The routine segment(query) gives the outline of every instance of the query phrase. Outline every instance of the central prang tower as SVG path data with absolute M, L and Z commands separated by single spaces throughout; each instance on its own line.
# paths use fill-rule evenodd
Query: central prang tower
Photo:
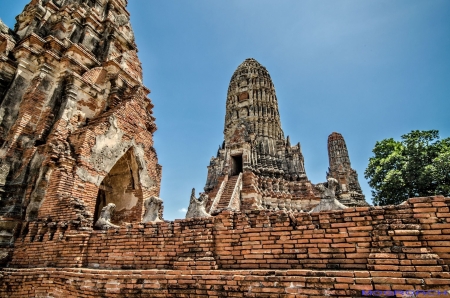
M 237 210 L 272 209 L 302 210 L 309 209 L 318 203 L 319 199 L 314 193 L 312 185 L 306 175 L 300 144 L 291 146 L 289 137 L 285 138 L 281 125 L 276 94 L 272 80 L 266 68 L 254 59 L 249 58 L 239 65 L 232 77 L 229 85 L 226 106 L 224 134 L 224 142 L 217 152 L 217 156 L 212 158 L 208 170 L 208 175 L 205 190 L 209 197 L 205 210 L 210 213 L 227 207 Z

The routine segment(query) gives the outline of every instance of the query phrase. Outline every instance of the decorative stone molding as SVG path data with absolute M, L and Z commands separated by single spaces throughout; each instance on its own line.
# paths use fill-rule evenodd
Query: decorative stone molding
M 260 203 L 261 197 L 285 200 L 285 199 L 308 200 L 317 198 L 312 184 L 308 179 L 305 171 L 303 154 L 299 143 L 292 146 L 289 137 L 285 138 L 281 125 L 277 98 L 274 85 L 267 69 L 254 59 L 249 58 L 239 65 L 233 74 L 230 82 L 227 95 L 224 131 L 224 142 L 219 148 L 216 157 L 211 158 L 208 168 L 207 180 L 204 189 L 207 194 L 217 194 L 223 187 L 221 183 L 225 177 L 237 176 L 241 173 L 253 173 L 256 179 L 243 179 L 242 188 L 239 192 L 240 201 L 238 205 L 234 199 L 232 209 L 239 205 L 240 210 L 253 210 L 263 208 Z M 218 195 L 210 195 L 210 201 L 207 206 L 213 205 L 210 211 L 211 215 L 216 208 Z

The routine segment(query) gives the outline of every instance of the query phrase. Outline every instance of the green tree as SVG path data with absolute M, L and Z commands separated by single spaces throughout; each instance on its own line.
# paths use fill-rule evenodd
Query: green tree
M 409 198 L 415 197 L 439 195 L 450 196 L 450 138 L 439 140 L 439 134 L 438 130 L 420 131 L 417 130 L 401 136 L 402 141 L 396 141 L 391 138 L 376 142 L 375 146 L 373 150 L 374 156 L 369 159 L 369 164 L 365 172 L 365 178 L 369 180 L 369 184 L 372 188 L 373 201 L 375 205 L 399 204 Z

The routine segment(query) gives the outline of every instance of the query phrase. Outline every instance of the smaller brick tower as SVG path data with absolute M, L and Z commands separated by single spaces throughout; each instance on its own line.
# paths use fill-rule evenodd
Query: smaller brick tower
M 349 207 L 360 206 L 368 206 L 358 181 L 358 176 L 356 171 L 352 169 L 346 144 L 343 137 L 340 133 L 334 132 L 328 136 L 329 169 L 327 173 L 327 178 L 330 177 L 335 178 L 339 183 L 339 187 L 337 193 L 337 197 L 340 202 Z

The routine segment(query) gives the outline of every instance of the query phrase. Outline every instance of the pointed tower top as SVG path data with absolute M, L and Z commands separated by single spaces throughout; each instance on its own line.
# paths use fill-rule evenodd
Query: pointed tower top
M 340 187 L 338 198 L 343 204 L 350 207 L 359 206 L 368 206 L 367 201 L 366 203 L 358 180 L 357 173 L 351 166 L 349 155 L 345 140 L 341 134 L 336 132 L 334 132 L 328 136 L 328 145 L 329 167 L 327 178 L 333 178 L 339 181 Z
M 335 140 L 344 140 L 343 136 L 339 133 L 338 132 L 335 132 L 331 133 L 328 137 L 328 142 Z
M 329 161 L 330 169 L 336 169 L 343 166 L 346 169 L 350 168 L 350 161 L 348 152 L 347 147 L 345 141 L 343 137 L 340 133 L 334 132 L 328 136 L 328 147 Z
M 232 75 L 229 86 L 228 91 L 226 107 L 227 113 L 225 119 L 225 126 L 224 130 L 226 143 L 232 140 L 234 142 L 241 141 L 251 134 L 253 134 L 258 138 L 263 137 L 267 137 L 278 140 L 284 140 L 284 135 L 281 126 L 277 100 L 274 85 L 267 69 L 253 58 L 248 58 L 241 63 Z
M 256 59 L 252 58 L 247 58 L 239 65 L 233 74 L 230 81 L 230 86 L 233 81 L 233 80 L 238 79 L 242 76 L 253 77 L 261 76 L 268 77 L 270 80 L 270 75 L 266 68 L 257 61 Z M 272 83 L 271 80 L 270 83 Z

